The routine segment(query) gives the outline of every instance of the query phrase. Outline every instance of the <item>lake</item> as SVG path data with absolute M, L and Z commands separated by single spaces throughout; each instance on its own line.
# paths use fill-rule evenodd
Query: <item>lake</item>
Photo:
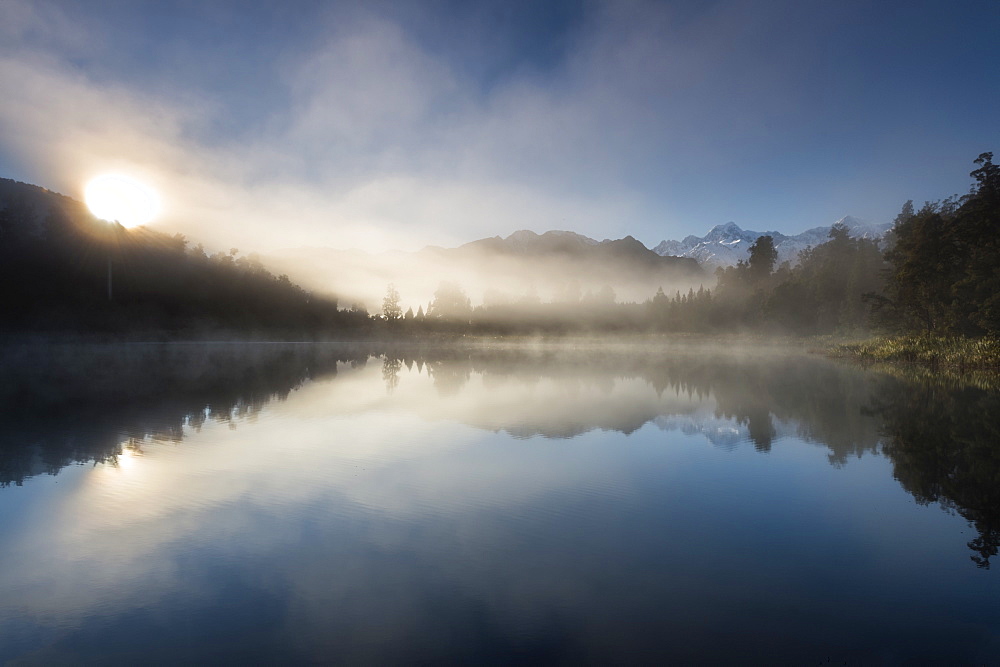
M 667 344 L 632 346 L 586 342 L 576 345 L 203 344 L 12 347 L 2 350 L 0 449 L 0 664 L 252 663 L 653 662 L 836 664 L 989 663 L 1000 660 L 1000 394 L 981 383 L 943 382 L 832 361 L 796 348 Z

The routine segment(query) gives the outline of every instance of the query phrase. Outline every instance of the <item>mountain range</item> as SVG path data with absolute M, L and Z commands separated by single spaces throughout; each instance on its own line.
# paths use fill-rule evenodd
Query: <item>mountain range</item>
M 682 240 L 664 240 L 651 250 L 660 255 L 693 258 L 709 269 L 720 266 L 731 266 L 742 260 L 746 261 L 749 257 L 749 249 L 759 237 L 766 235 L 772 236 L 778 255 L 778 264 L 788 261 L 794 264 L 802 250 L 827 242 L 832 225 L 815 227 L 796 235 L 786 235 L 776 231 L 760 232 L 742 229 L 733 222 L 713 227 L 703 238 L 690 235 Z M 846 226 L 852 238 L 882 239 L 892 227 L 891 223 L 873 224 L 862 221 L 848 215 L 834 223 Z
M 780 262 L 796 262 L 801 251 L 827 242 L 832 225 L 816 227 L 795 235 L 742 229 L 733 222 L 713 227 L 704 237 L 689 236 L 681 240 L 665 240 L 651 249 L 632 237 L 598 240 L 574 232 L 554 230 L 540 234 L 527 230 L 476 240 L 454 248 L 428 246 L 417 252 L 392 252 L 377 254 L 322 248 L 303 248 L 275 251 L 266 258 L 267 264 L 312 288 L 338 293 L 345 302 L 359 301 L 371 308 L 379 303 L 387 283 L 393 282 L 403 293 L 405 301 L 427 302 L 442 279 L 460 283 L 475 303 L 499 300 L 515 300 L 534 294 L 543 300 L 572 298 L 572 293 L 594 293 L 608 285 L 620 300 L 645 300 L 662 285 L 668 292 L 715 285 L 711 271 L 720 266 L 730 266 L 749 258 L 749 249 L 760 236 L 772 235 Z M 891 228 L 891 224 L 871 224 L 848 215 L 834 223 L 846 226 L 851 237 L 881 239 Z
M 551 231 L 540 234 L 523 229 L 505 237 L 498 236 L 477 240 L 452 248 L 429 246 L 415 252 L 393 251 L 373 254 L 357 250 L 305 247 L 272 251 L 262 258 L 267 266 L 314 290 L 337 294 L 344 305 L 360 302 L 371 310 L 379 308 L 388 283 L 393 283 L 400 292 L 404 306 L 426 305 L 442 281 L 457 283 L 472 299 L 473 304 L 514 302 L 526 299 L 571 301 L 611 290 L 619 301 L 649 299 L 659 288 L 686 291 L 715 281 L 694 258 L 659 255 L 631 236 L 620 239 L 599 241 L 569 231 Z
M 796 235 L 745 230 L 732 222 L 712 228 L 705 236 L 663 241 L 651 250 L 631 236 L 600 241 L 571 231 L 550 231 L 540 234 L 527 230 L 476 240 L 454 248 L 428 246 L 417 252 L 366 253 L 361 251 L 310 247 L 275 250 L 260 258 L 270 270 L 285 274 L 316 293 L 337 295 L 343 307 L 357 302 L 377 312 L 388 283 L 394 283 L 401 293 L 404 306 L 427 304 L 442 281 L 458 283 L 475 303 L 499 303 L 533 299 L 571 301 L 612 291 L 619 301 L 644 301 L 662 287 L 669 293 L 713 286 L 712 269 L 748 259 L 748 249 L 760 237 L 768 233 L 774 239 L 779 261 L 795 261 L 801 250 L 827 241 L 831 226 L 817 227 Z M 22 235 L 43 236 L 51 207 L 72 211 L 73 216 L 85 215 L 84 205 L 45 189 L 0 178 L 0 238 L 15 219 Z M 892 225 L 872 225 L 849 216 L 839 220 L 853 237 L 882 238 Z

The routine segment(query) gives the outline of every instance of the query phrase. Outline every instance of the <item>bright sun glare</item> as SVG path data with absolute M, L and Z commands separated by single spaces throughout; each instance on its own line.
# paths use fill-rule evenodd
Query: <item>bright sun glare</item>
M 161 210 L 158 195 L 149 187 L 124 175 L 106 174 L 95 178 L 88 183 L 85 189 L 85 198 L 87 206 L 96 217 L 109 221 L 116 221 L 126 227 L 133 227 L 151 222 Z

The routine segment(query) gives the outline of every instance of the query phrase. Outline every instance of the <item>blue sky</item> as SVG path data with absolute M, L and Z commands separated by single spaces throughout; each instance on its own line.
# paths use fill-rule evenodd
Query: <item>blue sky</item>
M 79 197 L 86 180 L 105 171 L 125 172 L 158 188 L 165 203 L 159 229 L 179 231 L 210 246 L 257 250 L 308 245 L 377 249 L 448 245 L 522 229 L 571 229 L 600 239 L 631 234 L 651 246 L 732 220 L 744 228 L 795 233 L 848 215 L 888 223 L 906 199 L 933 200 L 968 191 L 973 160 L 981 151 L 1000 150 L 1000 77 L 995 64 L 1000 2 L 939 2 L 379 2 L 178 2 L 1 0 L 0 5 L 0 77 L 6 84 L 0 107 L 0 174 Z

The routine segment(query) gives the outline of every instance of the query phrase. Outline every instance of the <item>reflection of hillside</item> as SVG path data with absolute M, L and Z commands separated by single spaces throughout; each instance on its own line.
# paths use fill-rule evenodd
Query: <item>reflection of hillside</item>
M 785 434 L 790 424 L 797 424 L 797 436 L 829 446 L 831 462 L 842 465 L 849 457 L 876 450 L 879 436 L 876 421 L 862 410 L 872 392 L 872 376 L 856 369 L 805 354 L 694 349 L 593 347 L 576 349 L 496 349 L 488 350 L 424 349 L 411 358 L 405 349 L 394 352 L 409 368 L 415 359 L 418 368 L 426 367 L 440 396 L 458 396 L 474 377 L 482 379 L 485 405 L 455 418 L 483 428 L 503 430 L 517 437 L 572 437 L 594 429 L 631 433 L 651 421 L 681 414 L 691 423 L 717 422 L 720 439 L 725 439 L 724 432 L 737 432 L 765 452 L 778 435 L 777 421 Z M 516 397 L 503 401 L 512 392 Z
M 979 536 L 967 544 L 976 554 L 971 557 L 980 567 L 988 568 L 990 558 L 996 556 L 1000 547 L 1000 419 L 1000 392 L 971 387 L 947 388 L 931 382 L 915 383 L 896 381 L 873 402 L 873 412 L 879 416 L 885 433 L 883 452 L 893 461 L 895 478 L 921 504 L 937 503 L 947 510 L 957 512 L 976 527 Z
M 209 420 L 235 424 L 254 417 L 272 401 L 282 401 L 304 381 L 336 375 L 338 362 L 362 369 L 375 352 L 381 353 L 380 366 L 339 378 L 331 386 L 335 399 L 314 404 L 319 415 L 371 410 L 406 411 L 517 437 L 571 438 L 595 429 L 629 434 L 650 423 L 663 430 L 698 435 L 726 450 L 747 442 L 766 452 L 776 439 L 792 435 L 827 447 L 831 464 L 843 465 L 849 458 L 880 450 L 894 462 L 896 479 L 921 503 L 938 503 L 974 523 L 980 535 L 970 543 L 978 563 L 985 567 L 1000 548 L 1000 460 L 997 391 L 909 381 L 868 372 L 804 354 L 733 350 L 699 352 L 694 348 L 636 348 L 597 346 L 574 349 L 435 346 L 434 345 L 155 345 L 3 348 L 0 352 L 0 400 L 5 407 L 0 422 L 0 485 L 19 484 L 34 474 L 51 473 L 73 463 L 110 460 L 147 438 L 177 441 Z
M 290 391 L 309 378 L 336 373 L 336 362 L 367 358 L 367 353 L 341 346 L 241 344 L 188 345 L 28 346 L 1 350 L 0 402 L 5 406 L 0 422 L 0 485 L 21 484 L 25 478 L 42 473 L 55 474 L 60 468 L 73 463 L 110 460 L 121 453 L 123 445 L 150 437 L 167 440 L 180 440 L 184 428 L 198 428 L 208 420 L 232 422 L 251 418 L 272 400 L 284 400 Z
M 898 377 L 866 371 L 807 355 L 717 352 L 711 356 L 689 350 L 669 351 L 596 349 L 558 352 L 499 351 L 461 356 L 432 354 L 423 358 L 441 395 L 456 395 L 478 374 L 484 386 L 497 393 L 513 384 L 520 387 L 523 397 L 513 404 L 498 405 L 501 411 L 468 412 L 456 417 L 477 427 L 505 431 L 516 437 L 569 438 L 594 429 L 631 433 L 651 421 L 661 429 L 701 435 L 717 446 L 728 449 L 750 440 L 759 451 L 768 451 L 774 439 L 790 434 L 828 447 L 831 465 L 842 466 L 851 458 L 878 451 L 893 460 L 895 477 L 920 503 L 936 503 L 965 517 L 979 533 L 969 544 L 975 563 L 985 568 L 1000 549 L 1000 401 L 995 382 L 974 384 Z M 538 405 L 529 394 L 548 382 L 548 405 Z

